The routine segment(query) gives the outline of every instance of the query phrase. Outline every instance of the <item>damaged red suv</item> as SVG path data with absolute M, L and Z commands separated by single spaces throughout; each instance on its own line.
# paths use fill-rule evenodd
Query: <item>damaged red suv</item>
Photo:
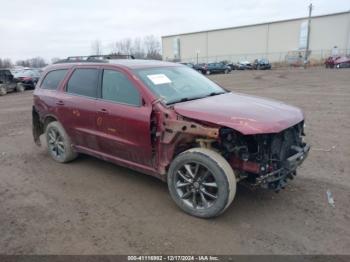
M 261 187 L 278 191 L 286 186 L 287 180 L 295 177 L 297 168 L 307 156 L 310 146 L 303 142 L 304 115 L 300 109 L 279 102 L 227 91 L 194 70 L 183 65 L 158 61 L 152 61 L 121 59 L 107 59 L 103 57 L 99 59 L 88 59 L 83 62 L 76 61 L 56 64 L 48 67 L 39 81 L 34 94 L 33 119 L 33 133 L 35 142 L 40 145 L 39 135 L 45 134 L 49 154 L 57 161 L 64 163 L 74 160 L 80 153 L 86 154 L 154 176 L 167 182 L 171 197 L 181 209 L 192 215 L 200 217 L 212 217 L 221 214 L 234 199 L 237 183 L 244 183 L 254 187 Z

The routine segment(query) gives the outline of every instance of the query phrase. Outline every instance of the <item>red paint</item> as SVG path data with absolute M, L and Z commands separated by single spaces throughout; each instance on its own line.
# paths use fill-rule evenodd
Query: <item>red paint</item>
M 260 171 L 260 165 L 257 163 L 256 162 L 244 161 L 236 157 L 232 157 L 229 161 L 230 165 L 235 169 L 237 169 L 253 173 L 258 174 Z
M 226 93 L 226 94 L 209 97 L 202 99 L 185 102 L 176 104 L 174 108 L 177 113 L 186 117 L 219 125 L 232 128 L 246 135 L 251 134 L 277 133 L 302 121 L 304 117 L 302 111 L 295 107 L 290 106 L 280 102 L 236 93 Z

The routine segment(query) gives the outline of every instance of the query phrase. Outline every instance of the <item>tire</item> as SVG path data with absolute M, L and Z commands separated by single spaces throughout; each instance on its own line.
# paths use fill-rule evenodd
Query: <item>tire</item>
M 0 96 L 3 96 L 7 94 L 7 90 L 6 87 L 5 87 L 1 85 L 0 86 Z
M 60 123 L 56 121 L 52 121 L 54 122 L 49 123 L 46 128 L 45 133 L 47 144 L 48 151 L 52 158 L 56 161 L 62 163 L 66 163 L 71 161 L 75 159 L 78 155 L 72 148 L 71 141 L 69 137 Z
M 25 86 L 23 84 L 19 83 L 16 85 L 16 91 L 19 92 L 24 92 L 25 90 Z
M 193 216 L 204 218 L 214 217 L 224 212 L 226 208 L 230 205 L 234 198 L 236 191 L 236 178 L 231 167 L 225 159 L 218 152 L 203 148 L 193 148 L 178 155 L 173 161 L 170 166 L 167 177 L 168 187 L 171 197 L 180 208 L 185 212 Z

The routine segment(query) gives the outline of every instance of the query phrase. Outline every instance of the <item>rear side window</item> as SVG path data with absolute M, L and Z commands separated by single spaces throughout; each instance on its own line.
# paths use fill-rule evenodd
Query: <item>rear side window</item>
M 68 70 L 66 69 L 63 69 L 59 70 L 55 70 L 48 73 L 43 81 L 40 88 L 52 90 L 56 90 L 58 87 L 60 83 L 64 78 Z
M 136 88 L 124 74 L 120 72 L 112 70 L 104 70 L 103 76 L 102 91 L 102 99 L 108 100 L 116 102 L 130 105 L 139 106 L 140 104 L 140 96 L 138 91 Z
M 69 80 L 67 86 L 67 92 L 70 93 L 95 98 L 97 97 L 98 73 L 99 73 L 98 69 L 89 69 L 86 68 L 82 69 L 76 69 Z

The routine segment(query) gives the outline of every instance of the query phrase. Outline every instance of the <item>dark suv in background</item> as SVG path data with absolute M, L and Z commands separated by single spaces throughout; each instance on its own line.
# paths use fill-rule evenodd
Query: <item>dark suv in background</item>
M 267 59 L 255 59 L 252 65 L 253 69 L 260 70 L 267 70 L 271 69 L 271 65 Z
M 208 63 L 207 66 L 206 74 L 208 75 L 214 73 L 223 73 L 227 74 L 231 72 L 231 67 L 226 64 L 222 62 L 219 62 L 215 63 Z
M 0 69 L 0 96 L 6 95 L 9 92 L 15 91 L 19 92 L 23 92 L 25 90 L 25 86 L 17 81 L 16 81 L 14 77 L 9 69 Z

